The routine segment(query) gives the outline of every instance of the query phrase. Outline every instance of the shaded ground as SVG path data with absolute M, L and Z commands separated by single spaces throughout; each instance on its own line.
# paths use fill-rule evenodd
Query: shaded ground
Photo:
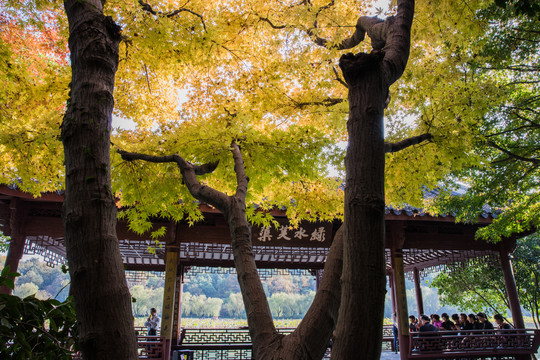
M 397 354 L 391 351 L 383 351 L 382 350 L 380 359 L 383 360 L 399 360 L 400 358 L 400 356 L 398 352 Z

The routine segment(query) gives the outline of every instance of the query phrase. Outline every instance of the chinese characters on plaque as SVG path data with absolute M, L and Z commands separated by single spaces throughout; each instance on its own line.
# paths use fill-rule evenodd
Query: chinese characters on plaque
M 257 239 L 261 242 L 265 242 L 272 241 L 273 239 L 290 241 L 293 239 L 315 241 L 320 242 L 324 242 L 326 239 L 326 230 L 324 226 L 317 227 L 313 229 L 308 230 L 303 227 L 294 228 L 283 225 L 279 228 L 277 235 L 272 232 L 270 227 L 262 227 L 259 232 Z

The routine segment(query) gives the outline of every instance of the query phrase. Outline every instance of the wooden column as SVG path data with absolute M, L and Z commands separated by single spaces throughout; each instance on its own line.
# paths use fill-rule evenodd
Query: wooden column
M 394 276 L 392 272 L 390 272 L 388 276 L 389 278 L 389 283 L 391 299 L 392 309 L 392 314 L 397 314 L 397 309 L 396 298 L 394 282 Z
M 161 328 L 161 336 L 165 337 L 165 344 L 164 359 L 169 359 L 173 333 L 173 327 L 175 307 L 176 290 L 178 262 L 179 260 L 179 247 L 176 243 L 176 224 L 170 224 L 167 236 L 167 242 L 165 252 L 165 280 L 163 302 Z
M 310 269 L 311 276 L 312 274 L 315 278 L 315 284 L 316 288 L 315 291 L 318 291 L 322 278 L 322 270 L 318 269 L 312 269 L 311 271 Z
M 23 227 L 26 215 L 23 208 L 23 203 L 19 200 L 14 198 L 10 202 L 10 218 L 9 225 L 5 234 L 11 237 L 10 244 L 4 265 L 10 267 L 10 272 L 16 272 L 20 261 L 23 255 L 26 238 Z M 12 294 L 13 289 L 6 286 L 0 286 L 0 294 Z
M 416 267 L 413 269 L 413 273 L 415 288 L 416 299 L 417 303 L 418 315 L 424 314 L 423 299 L 420 280 L 419 271 Z
M 500 255 L 501 265 L 503 273 L 504 279 L 509 301 L 512 318 L 514 323 L 514 327 L 518 329 L 524 329 L 525 327 L 522 313 L 517 289 L 515 281 L 513 269 L 509 254 L 506 249 L 501 249 L 499 253 Z
M 172 344 L 176 345 L 180 345 L 181 329 L 182 294 L 183 288 L 185 269 L 184 265 L 180 264 L 178 266 L 176 282 L 176 289 L 175 304 L 174 319 L 172 332 Z
M 408 312 L 404 273 L 403 258 L 403 253 L 401 249 L 391 248 L 391 263 L 393 271 L 393 277 L 397 308 L 397 318 L 399 333 L 400 359 L 405 360 L 408 358 L 409 348 L 409 337 L 408 316 Z

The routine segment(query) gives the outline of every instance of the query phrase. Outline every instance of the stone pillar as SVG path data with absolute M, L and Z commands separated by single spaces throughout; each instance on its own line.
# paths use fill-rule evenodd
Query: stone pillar
M 419 271 L 416 267 L 413 269 L 413 273 L 415 288 L 416 299 L 417 303 L 418 315 L 424 314 L 423 299 L 420 280 Z
M 513 321 L 516 329 L 524 329 L 525 327 L 522 313 L 517 289 L 515 281 L 513 269 L 511 261 L 508 253 L 506 249 L 501 249 L 499 253 L 500 253 L 500 259 L 506 288 L 508 296 L 509 303 Z
M 409 338 L 408 315 L 408 311 L 406 293 L 404 272 L 403 259 L 403 253 L 401 249 L 391 248 L 391 261 L 393 272 L 393 277 L 397 308 L 397 318 L 399 334 L 400 359 L 405 360 L 408 358 L 409 348 Z

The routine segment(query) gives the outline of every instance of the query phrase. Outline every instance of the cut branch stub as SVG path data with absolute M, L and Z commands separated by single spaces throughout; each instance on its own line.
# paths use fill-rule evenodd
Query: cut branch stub
M 358 19 L 357 25 L 357 29 L 360 29 L 364 32 L 369 36 L 371 40 L 371 44 L 373 49 L 378 50 L 382 49 L 386 44 L 386 40 L 389 26 L 393 23 L 393 17 L 389 17 L 384 21 L 376 17 L 371 17 L 363 16 Z
M 371 54 L 361 53 L 355 54 L 349 53 L 342 55 L 339 61 L 339 65 L 343 73 L 343 75 L 349 87 L 354 86 L 355 82 L 361 81 L 362 77 L 360 73 L 372 69 L 374 70 L 380 66 L 383 58 L 383 52 L 376 52 Z
M 206 163 L 202 165 L 193 165 L 194 169 L 196 175 L 202 175 L 211 173 L 216 169 L 219 164 L 219 161 L 214 161 L 216 162 L 212 162 Z

